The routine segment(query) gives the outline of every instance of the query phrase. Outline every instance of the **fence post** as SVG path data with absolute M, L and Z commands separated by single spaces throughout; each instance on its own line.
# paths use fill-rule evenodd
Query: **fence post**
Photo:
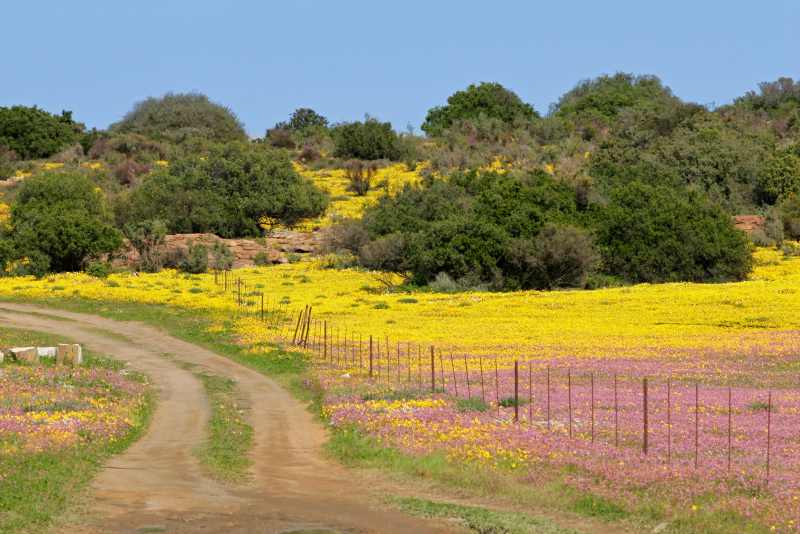
M 514 365 L 514 403 L 515 414 L 514 416 L 516 424 L 519 422 L 519 406 L 518 385 L 519 383 L 518 360 L 515 360 Z
M 307 349 L 308 343 L 308 339 L 311 325 L 312 313 L 312 307 L 309 307 L 306 319 L 305 326 L 305 334 L 303 340 L 303 347 Z
M 373 376 L 373 337 L 374 336 L 370 335 L 369 342 L 369 378 L 371 379 Z
M 431 346 L 430 349 L 431 374 L 431 390 L 434 394 L 436 389 L 435 385 L 436 381 L 435 376 L 435 355 L 434 357 L 435 350 L 433 346 Z
M 456 398 L 460 397 L 459 396 L 457 382 L 454 364 L 454 360 L 452 352 L 451 353 L 450 357 L 451 363 L 451 367 Z
M 327 363 L 328 355 L 328 336 L 327 319 L 323 323 L 323 360 Z
M 299 331 L 302 319 L 303 319 L 307 306 L 299 313 L 294 333 L 292 343 L 294 346 L 297 342 L 297 335 Z
M 260 297 L 260 318 L 261 322 L 264 322 L 265 315 L 264 314 L 264 294 L 265 293 L 261 292 Z
M 646 456 L 648 453 L 648 380 L 645 376 L 643 379 L 643 452 Z
M 228 285 L 227 269 L 223 271 L 224 285 L 224 292 L 227 293 Z

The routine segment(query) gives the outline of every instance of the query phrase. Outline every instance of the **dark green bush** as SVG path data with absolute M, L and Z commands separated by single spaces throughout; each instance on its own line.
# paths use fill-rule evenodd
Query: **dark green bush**
M 158 98 L 151 97 L 139 103 L 118 122 L 109 127 L 112 133 L 135 133 L 158 139 L 181 142 L 193 137 L 198 137 L 218 142 L 243 141 L 247 139 L 247 135 L 240 121 L 230 109 L 219 104 L 210 101 L 207 96 L 197 93 L 176 94 L 170 93 Z
M 253 261 L 255 266 L 265 266 L 270 264 L 269 255 L 265 252 L 258 252 L 254 257 Z
M 592 239 L 586 230 L 572 226 L 547 223 L 534 239 L 514 239 L 509 243 L 508 253 L 510 265 L 516 268 L 510 274 L 520 286 L 541 289 L 551 289 L 567 287 L 583 287 L 589 275 L 593 274 L 599 265 L 599 256 L 595 249 Z
M 790 194 L 783 199 L 779 206 L 779 210 L 783 225 L 783 229 L 785 237 L 796 240 L 800 239 L 800 197 L 796 194 Z
M 65 111 L 59 116 L 51 114 L 36 107 L 14 106 L 12 107 L 0 107 L 0 146 L 4 146 L 13 151 L 22 159 L 32 159 L 47 158 L 58 152 L 67 146 L 76 143 L 82 130 L 82 126 L 73 121 L 71 112 Z
M 355 122 L 338 125 L 333 128 L 332 133 L 335 145 L 334 156 L 341 158 L 368 160 L 377 160 L 382 159 L 397 160 L 400 154 L 397 135 L 389 122 L 382 123 L 371 117 L 362 122 Z
M 778 151 L 768 160 L 757 181 L 757 192 L 761 201 L 767 204 L 772 204 L 789 195 L 800 193 L 800 156 L 797 149 L 793 147 Z
M 285 129 L 297 132 L 302 131 L 306 131 L 312 129 L 327 128 L 328 124 L 328 120 L 323 116 L 312 109 L 308 108 L 297 108 L 292 114 L 288 121 L 276 124 L 275 128 Z
M 113 271 L 111 264 L 107 262 L 99 261 L 94 261 L 89 263 L 86 267 L 85 272 L 91 276 L 98 278 L 107 278 Z
M 328 206 L 326 194 L 295 171 L 286 153 L 257 145 L 230 143 L 213 147 L 207 156 L 189 156 L 170 163 L 169 167 L 146 177 L 141 185 L 131 194 L 127 209 L 118 210 L 127 221 L 158 219 L 164 221 L 171 233 L 198 233 L 209 232 L 224 237 L 261 236 L 264 232 L 262 225 L 272 226 L 278 223 L 291 226 L 306 218 L 317 216 Z
M 205 244 L 189 242 L 185 255 L 181 260 L 178 265 L 179 270 L 186 273 L 195 274 L 199 274 L 207 272 L 209 263 L 208 258 L 209 251 Z
M 608 207 L 597 214 L 597 241 L 603 257 L 606 272 L 634 282 L 707 281 L 741 280 L 750 272 L 752 265 L 750 246 L 744 233 L 734 228 L 731 217 L 699 193 L 682 191 L 665 187 L 650 186 L 635 182 L 613 191 Z
M 80 270 L 91 260 L 116 251 L 122 243 L 121 235 L 111 224 L 111 217 L 102 193 L 85 175 L 77 173 L 46 173 L 27 179 L 23 184 L 11 210 L 11 236 L 19 258 L 38 258 L 47 261 L 47 269 L 57 272 Z
M 461 121 L 482 118 L 488 118 L 497 119 L 503 123 L 509 125 L 519 122 L 528 122 L 539 116 L 529 104 L 525 103 L 513 92 L 507 89 L 498 83 L 488 83 L 484 82 L 476 85 L 471 85 L 463 91 L 458 91 L 449 97 L 447 105 L 435 107 L 428 111 L 425 121 L 422 125 L 422 130 L 430 136 L 438 136 L 455 123 Z

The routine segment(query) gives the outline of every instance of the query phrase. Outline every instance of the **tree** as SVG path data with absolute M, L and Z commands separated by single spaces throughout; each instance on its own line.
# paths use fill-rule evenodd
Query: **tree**
M 295 131 L 302 131 L 310 129 L 323 128 L 327 128 L 328 124 L 328 120 L 323 116 L 312 109 L 308 108 L 298 108 L 293 113 L 287 122 L 281 122 L 275 125 L 276 129 L 280 128 Z
M 614 119 L 625 109 L 649 106 L 660 103 L 678 101 L 669 88 L 664 86 L 656 76 L 644 75 L 639 76 L 626 73 L 618 73 L 612 76 L 604 75 L 591 80 L 584 80 L 571 90 L 563 95 L 550 111 L 553 114 L 574 120 L 589 121 L 595 120 L 605 124 Z
M 510 125 L 516 122 L 528 122 L 539 116 L 532 107 L 523 101 L 513 92 L 507 89 L 500 84 L 483 82 L 477 85 L 473 84 L 463 91 L 458 91 L 449 97 L 447 105 L 435 107 L 429 110 L 421 129 L 431 136 L 439 136 L 456 122 L 481 118 L 488 118 L 497 119 L 506 124 Z
M 760 201 L 766 204 L 772 204 L 792 194 L 800 193 L 800 156 L 797 149 L 785 149 L 776 152 L 768 161 L 757 181 L 757 193 Z
M 25 181 L 11 210 L 11 237 L 19 258 L 35 258 L 47 262 L 48 270 L 59 272 L 81 270 L 89 260 L 117 251 L 122 242 L 121 235 L 111 224 L 111 218 L 101 191 L 84 175 L 77 173 L 57 173 L 34 176 Z
M 383 159 L 396 160 L 400 154 L 397 135 L 389 122 L 381 122 L 373 118 L 368 118 L 363 122 L 356 122 L 341 124 L 334 127 L 332 132 L 335 145 L 334 156 L 342 158 L 369 160 L 376 160 Z
M 188 93 L 182 94 L 168 93 L 160 98 L 151 97 L 139 103 L 118 122 L 109 127 L 112 133 L 137 133 L 156 139 L 161 139 L 177 142 L 181 142 L 193 137 L 198 137 L 218 142 L 247 140 L 247 135 L 242 124 L 233 112 L 228 108 L 210 101 L 208 97 L 199 93 Z
M 634 182 L 613 190 L 608 206 L 596 215 L 597 239 L 607 273 L 621 277 L 632 282 L 709 281 L 743 280 L 752 268 L 750 245 L 744 233 L 735 228 L 730 216 L 700 193 Z
M 230 143 L 213 147 L 207 156 L 190 156 L 176 160 L 167 168 L 148 177 L 131 195 L 127 210 L 121 210 L 129 221 L 153 219 L 163 220 L 171 232 L 180 233 L 211 232 L 223 237 L 259 236 L 263 234 L 263 224 L 279 224 L 293 226 L 303 219 L 320 215 L 327 208 L 328 197 L 311 182 L 296 173 L 287 155 L 282 152 L 259 145 L 240 143 Z
M 16 153 L 21 159 L 33 159 L 50 157 L 69 145 L 77 142 L 83 127 L 73 121 L 71 112 L 64 110 L 60 116 L 53 115 L 36 107 L 14 106 L 12 107 L 0 107 L 0 147 L 4 146 Z
M 138 264 L 140 270 L 147 272 L 158 272 L 162 269 L 164 248 L 167 231 L 166 225 L 162 221 L 156 220 L 146 220 L 126 225 L 125 230 L 125 234 L 131 245 L 137 251 L 139 258 Z

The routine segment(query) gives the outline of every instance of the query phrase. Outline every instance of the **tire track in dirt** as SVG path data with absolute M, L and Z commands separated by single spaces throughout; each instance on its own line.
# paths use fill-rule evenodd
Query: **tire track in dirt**
M 121 322 L 95 316 L 20 304 L 0 303 L 0 322 L 6 326 L 43 331 L 70 337 L 88 348 L 128 362 L 131 368 L 148 374 L 158 393 L 158 402 L 146 434 L 122 454 L 110 459 L 91 485 L 91 497 L 85 517 L 65 531 L 82 533 L 193 532 L 259 533 L 294 532 L 315 528 L 343 532 L 417 533 L 459 531 L 455 525 L 419 519 L 379 506 L 375 488 L 362 488 L 356 475 L 320 455 L 327 434 L 305 407 L 271 379 L 211 351 L 173 337 L 153 327 L 135 322 Z M 166 353 L 216 374 L 234 379 L 249 405 L 254 435 L 250 483 L 237 487 L 219 484 L 204 474 L 193 451 L 205 441 L 209 407 L 201 382 L 191 373 L 162 355 Z

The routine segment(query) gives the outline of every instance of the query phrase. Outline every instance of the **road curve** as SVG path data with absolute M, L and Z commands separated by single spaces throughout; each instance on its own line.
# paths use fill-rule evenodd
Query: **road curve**
M 211 351 L 173 337 L 156 328 L 137 322 L 120 322 L 96 316 L 21 304 L 0 303 L 0 325 L 65 335 L 95 352 L 108 354 L 128 362 L 131 368 L 148 374 L 158 393 L 158 402 L 146 434 L 122 454 L 111 458 L 93 481 L 85 515 L 66 531 L 84 534 L 153 532 L 186 533 L 270 533 L 311 531 L 320 532 L 404 533 L 453 532 L 456 526 L 421 520 L 381 507 L 375 493 L 358 481 L 360 476 L 323 458 L 321 449 L 327 435 L 304 406 L 271 379 Z M 205 475 L 192 451 L 204 442 L 209 414 L 208 402 L 199 379 L 163 354 L 169 354 L 209 372 L 234 379 L 250 408 L 250 423 L 255 431 L 250 483 L 236 487 L 219 484 Z

